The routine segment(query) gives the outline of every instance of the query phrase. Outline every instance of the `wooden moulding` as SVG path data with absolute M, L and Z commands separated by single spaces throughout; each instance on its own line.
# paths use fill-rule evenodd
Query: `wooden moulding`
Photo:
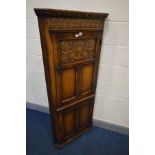
M 82 19 L 80 18 L 93 19 L 104 19 L 110 14 L 106 13 L 101 13 L 91 12 L 77 11 L 65 10 L 49 9 L 43 9 L 35 8 L 34 10 L 37 16 L 40 17 L 56 17 L 67 18 L 65 17 L 70 18 L 78 18 Z
M 49 28 L 54 30 L 61 29 L 71 30 L 78 29 L 89 29 L 87 28 L 94 29 L 103 29 L 103 26 L 105 18 L 108 16 L 108 13 L 99 13 L 91 12 L 73 11 L 64 10 L 48 9 L 34 9 L 35 12 L 38 18 L 51 19 L 46 21 L 48 21 Z

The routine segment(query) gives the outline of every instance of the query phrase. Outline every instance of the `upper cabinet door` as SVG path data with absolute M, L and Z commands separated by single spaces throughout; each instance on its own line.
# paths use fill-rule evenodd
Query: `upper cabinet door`
M 54 49 L 54 55 L 55 59 L 54 61 L 56 73 L 57 97 L 57 101 L 59 106 L 62 106 L 71 102 L 77 99 L 79 99 L 95 93 L 97 73 L 98 64 L 100 51 L 100 47 L 102 36 L 102 32 L 98 31 L 99 32 L 93 31 L 83 31 L 79 30 L 81 31 L 76 31 L 72 32 L 68 31 L 67 32 L 51 31 L 51 36 L 53 41 Z

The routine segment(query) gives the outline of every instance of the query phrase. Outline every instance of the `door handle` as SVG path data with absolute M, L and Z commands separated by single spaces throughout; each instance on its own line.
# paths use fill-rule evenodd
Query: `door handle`
M 80 32 L 76 34 L 75 35 L 76 38 L 83 35 L 83 34 L 84 33 Z

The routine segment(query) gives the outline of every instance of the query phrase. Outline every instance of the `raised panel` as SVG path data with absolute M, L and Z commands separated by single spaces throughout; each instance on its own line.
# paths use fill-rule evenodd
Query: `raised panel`
M 75 80 L 76 76 L 75 69 L 73 68 L 68 68 L 70 69 L 66 69 L 62 71 L 62 90 L 61 88 L 62 94 L 62 100 L 68 99 L 74 97 L 75 95 L 75 88 L 76 82 L 75 84 L 76 78 Z
M 93 77 L 93 69 L 94 67 L 93 66 L 95 65 L 91 64 L 86 64 L 88 65 L 84 65 L 81 70 L 81 93 L 85 93 L 91 91 L 92 87 Z
M 85 105 L 80 108 L 79 115 L 79 127 L 80 129 L 88 126 L 89 122 L 89 104 L 87 104 Z
M 75 115 L 76 117 L 75 112 L 74 110 L 72 111 L 66 112 L 64 115 L 64 137 L 65 137 L 72 134 L 73 132 L 74 134 L 75 128 L 75 124 L 76 122 Z

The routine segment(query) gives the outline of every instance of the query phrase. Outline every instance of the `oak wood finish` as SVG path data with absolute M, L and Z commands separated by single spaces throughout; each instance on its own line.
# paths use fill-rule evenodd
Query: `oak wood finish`
M 46 82 L 48 97 L 51 118 L 53 131 L 54 142 L 56 147 L 61 147 L 65 144 L 69 143 L 74 139 L 88 130 L 89 130 L 92 124 L 92 119 L 96 86 L 97 82 L 97 77 L 99 61 L 101 46 L 104 23 L 105 19 L 108 15 L 107 13 L 97 13 L 74 11 L 61 10 L 49 9 L 34 9 L 38 19 L 42 49 L 43 58 Z

